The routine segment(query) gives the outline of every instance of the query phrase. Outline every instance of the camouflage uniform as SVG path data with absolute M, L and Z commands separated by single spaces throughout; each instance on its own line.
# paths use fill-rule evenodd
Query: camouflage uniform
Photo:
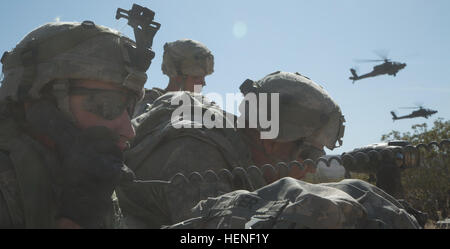
M 405 229 L 420 228 L 415 218 L 406 212 L 403 206 L 383 191 L 363 181 L 350 179 L 335 183 L 313 184 L 287 177 L 279 180 L 271 184 L 252 192 L 244 190 L 239 190 L 216 197 L 201 201 L 192 209 L 192 218 L 166 228 L 198 228 L 221 229 L 225 228 L 242 229 L 296 229 L 300 228 L 319 229 L 365 228 L 372 229 L 400 228 Z
M 56 155 L 30 137 L 26 135 L 20 130 L 19 125 L 12 119 L 3 117 L 0 121 L 0 137 L 1 141 L 0 146 L 0 163 L 1 167 L 0 174 L 0 227 L 5 228 L 50 228 L 55 226 L 53 218 L 56 214 L 57 205 L 55 196 L 58 192 L 53 183 L 53 177 L 49 169 L 54 168 L 57 163 Z
M 235 122 L 226 118 L 220 108 L 200 94 L 180 91 L 178 92 L 169 92 L 156 100 L 149 111 L 133 120 L 133 124 L 136 128 L 136 137 L 132 144 L 130 150 L 125 153 L 127 164 L 136 174 L 139 179 L 147 179 L 168 180 L 177 173 L 188 174 L 195 171 L 217 170 L 224 169 L 232 170 L 236 167 L 245 167 L 251 164 L 250 153 L 247 146 L 236 129 L 232 128 L 215 129 L 199 128 L 173 128 L 179 123 L 171 121 L 172 112 L 179 106 L 170 104 L 172 99 L 186 97 L 191 100 L 195 107 L 204 110 L 215 111 L 216 117 L 231 122 Z M 156 212 L 152 209 L 156 201 L 143 194 L 148 192 L 148 186 L 140 184 L 123 188 L 118 193 L 122 209 L 130 216 L 139 216 L 136 218 L 148 224 L 143 226 L 156 228 L 165 223 L 156 224 L 152 220 Z M 191 125 L 200 124 L 192 120 Z M 199 155 L 209 155 L 200 159 Z
M 167 224 L 164 228 L 187 229 L 225 229 L 229 228 L 238 229 L 277 229 L 310 228 L 327 229 L 350 228 L 377 229 L 406 229 L 421 228 L 414 216 L 406 211 L 405 206 L 380 189 L 366 182 L 355 179 L 348 179 L 333 183 L 312 184 L 288 177 L 283 178 L 254 190 L 251 186 L 257 187 L 258 176 L 254 174 L 246 184 L 242 184 L 244 174 L 238 174 L 236 168 L 231 175 L 225 170 L 215 174 L 210 171 L 203 174 L 195 173 L 187 177 L 180 174 L 175 175 L 170 181 L 149 181 L 145 183 L 145 193 L 141 190 L 135 194 L 141 195 L 149 201 L 141 214 L 147 217 L 127 216 L 127 226 L 134 228 L 157 228 L 157 224 Z M 248 176 L 253 169 L 247 169 Z M 260 183 L 264 182 L 263 178 L 259 177 Z M 136 211 L 140 211 L 139 206 L 135 206 Z M 174 221 L 179 223 L 171 225 Z M 246 171 L 241 169 L 241 173 Z
M 145 93 L 143 99 L 137 103 L 133 116 L 134 118 L 144 113 L 149 110 L 150 107 L 156 99 L 168 92 L 166 90 L 159 88 L 155 87 L 151 89 L 145 89 Z
M 403 206 L 381 190 L 367 183 L 357 180 L 347 180 L 332 184 L 309 184 L 289 177 L 283 178 L 268 185 L 263 173 L 256 167 L 251 164 L 250 146 L 239 131 L 223 129 L 174 129 L 170 120 L 170 114 L 177 106 L 170 108 L 170 100 L 184 95 L 200 99 L 199 95 L 180 92 L 167 94 L 158 99 L 148 113 L 135 119 L 137 130 L 137 138 L 127 156 L 128 164 L 136 173 L 139 178 L 161 180 L 122 189 L 118 193 L 122 208 L 130 226 L 155 228 L 186 220 L 169 227 L 176 228 L 375 228 L 411 228 L 418 227 L 416 220 L 404 210 Z M 342 143 L 344 119 L 338 106 L 321 87 L 307 78 L 298 74 L 275 72 L 256 82 L 248 80 L 240 87 L 243 94 L 280 92 L 280 133 L 275 140 L 285 142 L 301 140 L 305 142 L 304 150 L 308 149 L 308 143 L 319 142 L 331 149 L 336 147 L 336 142 Z M 248 110 L 245 105 L 240 105 L 241 113 Z M 277 166 L 280 178 L 285 170 Z M 241 154 L 242 160 L 232 159 Z M 168 111 L 162 112 L 164 105 Z
M 130 61 L 130 55 L 127 61 L 123 54 L 134 42 L 123 36 L 119 32 L 86 21 L 82 23 L 62 22 L 45 24 L 30 33 L 11 51 L 4 54 L 2 58 L 4 78 L 0 90 L 0 228 L 56 228 L 56 219 L 62 204 L 62 186 L 69 183 L 61 181 L 63 159 L 57 150 L 43 144 L 30 129 L 29 116 L 23 108 L 24 102 L 40 102 L 43 98 L 43 92 L 51 93 L 63 118 L 69 122 L 73 122 L 74 118 L 69 106 L 69 95 L 70 79 L 87 79 L 114 83 L 128 89 L 134 93 L 136 100 L 142 97 L 144 84 L 147 77 L 144 70 L 137 69 Z M 97 228 L 114 228 L 114 211 L 111 204 L 109 210 L 104 214 L 103 221 Z M 52 116 L 47 124 L 52 125 Z

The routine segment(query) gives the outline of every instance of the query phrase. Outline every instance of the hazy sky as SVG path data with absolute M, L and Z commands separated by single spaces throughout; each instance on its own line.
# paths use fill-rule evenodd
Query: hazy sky
M 392 1 L 336 0 L 318 1 L 286 0 L 273 1 L 261 0 L 155 0 L 151 1 L 101 0 L 55 1 L 47 0 L 33 1 L 18 0 L 14 1 L 0 1 L 0 29 L 2 33 L 0 50 L 9 50 L 31 30 L 44 23 L 54 21 L 76 21 L 91 20 L 96 23 L 117 29 L 134 39 L 133 31 L 124 20 L 115 21 L 115 11 L 119 7 L 129 10 L 134 2 L 156 11 L 155 21 L 162 23 L 152 45 L 156 55 L 148 72 L 149 78 L 145 87 L 165 87 L 168 79 L 160 70 L 164 42 L 187 38 L 200 41 L 211 49 L 215 57 L 215 73 L 206 78 L 207 84 L 203 92 L 236 93 L 241 83 L 248 78 L 257 80 L 274 71 L 299 72 L 323 86 L 341 107 L 347 121 L 343 147 L 330 153 L 340 153 L 356 147 L 380 141 L 380 136 L 392 130 L 409 131 L 412 124 L 427 122 L 431 126 L 436 117 L 450 118 L 450 14 L 450 0 L 398 0 Z M 356 63 L 353 59 L 379 59 L 373 50 L 389 51 L 388 55 L 393 61 L 407 62 L 407 67 L 395 76 L 384 76 L 358 81 L 354 84 L 348 79 L 350 67 L 357 66 L 360 73 L 370 72 L 375 63 Z M 399 115 L 408 114 L 411 110 L 397 108 L 418 104 L 440 111 L 428 120 L 423 118 L 392 121 L 390 111 L 395 110 Z

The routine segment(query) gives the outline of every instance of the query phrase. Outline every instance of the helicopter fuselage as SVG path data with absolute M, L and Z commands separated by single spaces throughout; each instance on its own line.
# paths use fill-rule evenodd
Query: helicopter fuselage
M 432 115 L 438 112 L 435 110 L 420 108 L 418 109 L 420 110 L 413 111 L 411 114 L 403 116 L 396 116 L 394 112 L 392 111 L 391 113 L 393 117 L 392 118 L 394 121 L 400 119 L 414 118 L 419 117 L 423 117 L 427 119 Z
M 353 69 L 350 70 L 352 74 L 352 76 L 348 78 L 354 81 L 359 80 L 366 78 L 373 77 L 380 75 L 386 74 L 396 76 L 397 72 L 406 67 L 406 63 L 402 63 L 387 61 L 382 64 L 374 66 L 372 71 L 366 74 L 361 75 L 357 75 L 355 70 Z

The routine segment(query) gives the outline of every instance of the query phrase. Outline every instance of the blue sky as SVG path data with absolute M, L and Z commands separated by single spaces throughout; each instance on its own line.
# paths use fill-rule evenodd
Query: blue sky
M 215 57 L 215 73 L 206 78 L 208 85 L 204 88 L 204 92 L 236 93 L 240 84 L 247 78 L 257 80 L 272 72 L 280 70 L 301 73 L 323 86 L 341 107 L 347 121 L 343 147 L 330 153 L 340 153 L 356 147 L 380 141 L 380 136 L 392 130 L 409 131 L 412 124 L 427 122 L 430 126 L 437 117 L 450 119 L 450 14 L 450 0 L 400 0 L 392 1 L 342 0 L 338 1 L 326 0 L 309 1 L 297 0 L 229 0 L 225 1 L 205 0 L 158 0 L 148 1 L 102 0 L 55 1 L 47 0 L 34 1 L 32 0 L 0 1 L 0 29 L 2 33 L 0 50 L 9 50 L 31 30 L 44 23 L 54 21 L 76 21 L 91 20 L 96 23 L 114 28 L 133 38 L 132 30 L 123 19 L 118 21 L 114 19 L 116 8 L 130 9 L 133 1 L 156 11 L 155 20 L 162 24 L 152 46 L 157 55 L 148 71 L 149 79 L 145 87 L 165 87 L 168 79 L 160 70 L 164 42 L 187 38 L 200 41 L 211 49 Z M 392 60 L 408 63 L 407 67 L 398 73 L 397 77 L 381 76 L 351 83 L 349 68 L 357 65 L 361 74 L 370 71 L 375 64 L 368 63 L 358 64 L 353 59 L 378 59 L 373 50 L 387 50 Z M 413 106 L 418 103 L 440 111 L 428 120 L 423 118 L 392 121 L 389 111 L 394 110 L 400 115 L 406 114 L 412 110 L 397 109 L 404 106 Z

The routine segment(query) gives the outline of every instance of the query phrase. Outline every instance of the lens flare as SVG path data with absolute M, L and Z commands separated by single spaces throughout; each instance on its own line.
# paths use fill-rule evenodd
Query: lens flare
M 238 21 L 234 23 L 233 28 L 233 35 L 237 38 L 239 39 L 244 37 L 247 33 L 247 27 L 246 23 L 245 23 L 241 21 Z

